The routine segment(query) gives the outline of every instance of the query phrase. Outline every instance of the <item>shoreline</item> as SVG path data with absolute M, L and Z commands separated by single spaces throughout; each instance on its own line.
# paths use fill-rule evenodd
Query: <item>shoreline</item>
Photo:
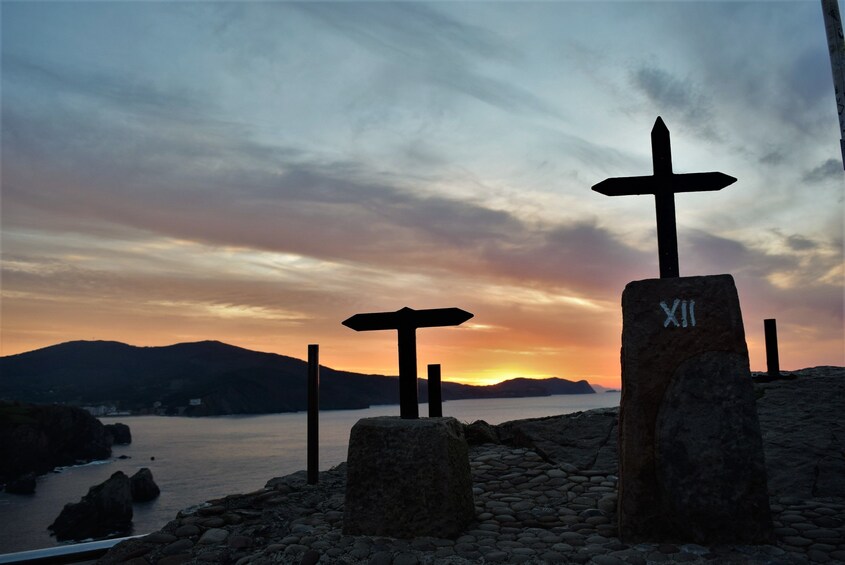
M 775 543 L 763 545 L 721 545 L 709 547 L 680 543 L 657 543 L 623 544 L 615 535 L 616 476 L 595 470 L 582 471 L 565 464 L 550 464 L 532 449 L 488 444 L 470 448 L 477 522 L 455 540 L 432 538 L 397 539 L 374 536 L 342 535 L 345 463 L 321 473 L 318 485 L 307 485 L 304 470 L 272 481 L 256 492 L 213 500 L 189 512 L 182 512 L 160 531 L 119 545 L 97 563 L 119 563 L 172 565 L 178 563 L 335 563 L 389 565 L 411 565 L 423 563 L 595 563 L 599 565 L 644 565 L 648 563 L 721 563 L 784 564 L 845 561 L 845 542 L 839 517 L 845 516 L 845 500 L 773 497 L 771 501 L 776 530 Z
M 770 499 L 775 526 L 773 544 L 704 546 L 682 543 L 623 544 L 616 536 L 616 483 L 611 432 L 601 441 L 570 442 L 572 431 L 589 424 L 591 430 L 613 430 L 615 409 L 601 409 L 554 417 L 508 422 L 496 427 L 499 438 L 512 444 L 486 443 L 469 447 L 477 521 L 455 540 L 431 538 L 400 539 L 342 535 L 345 463 L 321 473 L 318 485 L 306 485 L 304 470 L 271 481 L 259 491 L 212 500 L 192 512 L 181 512 L 159 532 L 115 546 L 99 563 L 161 564 L 194 563 L 386 564 L 409 565 L 424 563 L 595 563 L 599 565 L 644 565 L 650 563 L 747 563 L 752 564 L 845 563 L 845 490 L 835 460 L 827 471 L 816 461 L 816 474 L 794 473 L 819 453 L 823 458 L 828 444 L 813 445 L 801 434 L 822 435 L 818 430 L 828 430 L 835 441 L 845 397 L 845 368 L 818 367 L 797 372 L 799 379 L 755 384 L 767 458 Z M 774 449 L 776 445 L 789 447 L 785 456 Z M 560 430 L 565 429 L 568 440 L 559 440 Z

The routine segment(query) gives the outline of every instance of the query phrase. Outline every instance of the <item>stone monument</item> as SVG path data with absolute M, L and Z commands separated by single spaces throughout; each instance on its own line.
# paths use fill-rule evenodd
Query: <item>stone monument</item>
M 421 536 L 453 538 L 459 535 L 475 517 L 468 449 L 461 424 L 454 418 L 403 419 L 392 416 L 360 419 L 350 432 L 343 532 L 347 534 L 364 534 L 407 538 Z
M 400 417 L 365 418 L 358 421 L 351 431 L 347 459 L 347 481 L 344 511 L 344 533 L 388 536 L 406 538 L 421 536 L 455 538 L 473 521 L 475 512 L 468 449 L 462 426 L 456 419 L 438 417 L 419 420 L 417 400 L 416 333 L 417 328 L 458 325 L 471 318 L 472 314 L 456 308 L 417 310 L 405 307 L 395 312 L 356 314 L 342 323 L 357 331 L 397 329 L 399 345 Z
M 655 194 L 661 278 L 631 282 L 622 295 L 623 323 L 621 360 L 622 370 L 622 395 L 619 423 L 619 457 L 618 513 L 620 538 L 627 542 L 666 541 L 709 543 L 762 543 L 770 540 L 773 528 L 767 492 L 765 463 L 738 294 L 731 275 L 679 277 L 673 193 L 720 189 L 736 180 L 719 172 L 677 175 L 672 172 L 669 132 L 659 117 L 652 132 L 654 176 L 608 179 L 592 188 L 606 195 Z
M 765 462 L 738 296 L 731 275 L 641 280 L 628 284 L 623 294 L 622 399 L 620 413 L 619 537 L 627 541 L 662 540 L 692 541 L 697 543 L 766 542 L 773 533 L 767 493 Z

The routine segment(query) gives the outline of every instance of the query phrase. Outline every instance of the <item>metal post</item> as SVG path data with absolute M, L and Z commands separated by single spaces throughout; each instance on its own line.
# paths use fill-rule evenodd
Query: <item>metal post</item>
M 779 361 L 776 323 L 776 319 L 765 319 L 764 324 L 766 351 L 768 379 L 776 379 L 780 378 Z
M 440 364 L 428 364 L 428 391 L 429 413 L 429 417 L 443 417 L 442 408 L 441 381 L 441 368 Z
M 843 29 L 841 17 L 837 0 L 821 0 L 823 14 L 829 51 L 839 123 L 841 137 L 840 144 L 843 162 L 845 168 L 845 37 L 843 37 Z
M 312 485 L 318 483 L 319 449 L 319 344 L 308 344 L 308 389 L 307 393 L 308 399 L 307 432 L 307 482 Z

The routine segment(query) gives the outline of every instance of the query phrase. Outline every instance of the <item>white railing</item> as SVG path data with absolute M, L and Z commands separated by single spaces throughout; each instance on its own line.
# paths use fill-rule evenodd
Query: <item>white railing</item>
M 112 547 L 123 541 L 144 536 L 132 536 L 74 544 L 62 545 L 54 547 L 3 554 L 0 554 L 0 564 L 34 564 L 75 563 L 95 559 L 103 555 Z

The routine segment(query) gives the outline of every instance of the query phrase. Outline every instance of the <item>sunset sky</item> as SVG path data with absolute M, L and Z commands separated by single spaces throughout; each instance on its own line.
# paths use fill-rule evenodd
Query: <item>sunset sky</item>
M 412 308 L 461 307 L 476 316 L 459 328 L 419 330 L 419 366 L 441 362 L 444 380 L 484 384 L 518 376 L 559 377 L 618 387 L 622 292 L 626 282 L 658 276 L 653 197 L 607 198 L 589 189 L 604 178 L 651 174 L 649 131 L 659 114 L 671 130 L 674 171 L 720 171 L 739 179 L 725 190 L 676 196 L 681 276 L 732 273 L 738 286 L 753 370 L 765 370 L 763 318 L 777 318 L 782 369 L 845 364 L 843 226 L 845 184 L 832 79 L 820 3 L 813 1 L 772 3 L 508 2 L 360 3 L 2 2 L 2 356 L 72 340 L 115 340 L 137 345 L 162 345 L 207 339 L 304 358 L 308 343 L 320 343 L 322 363 L 340 370 L 396 374 L 396 332 L 355 333 L 340 323 L 354 313 Z

